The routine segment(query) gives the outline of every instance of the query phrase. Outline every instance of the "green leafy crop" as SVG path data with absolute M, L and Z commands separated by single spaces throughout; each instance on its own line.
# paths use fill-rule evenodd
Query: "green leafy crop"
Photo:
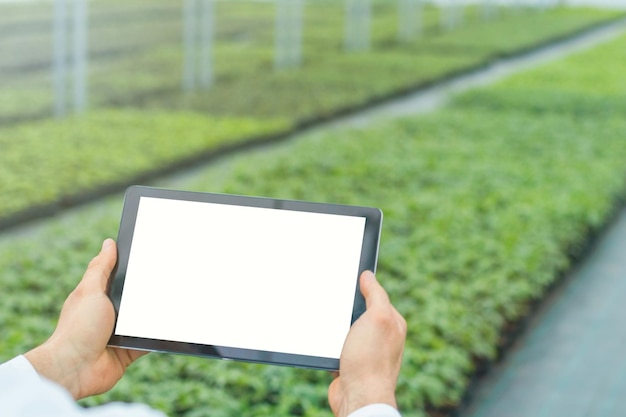
M 531 302 L 542 297 L 547 286 L 570 265 L 570 256 L 586 243 L 590 232 L 603 226 L 626 191 L 626 124 L 619 98 L 626 95 L 620 77 L 612 77 L 613 67 L 625 67 L 625 37 L 608 45 L 461 96 L 450 107 L 426 117 L 401 119 L 360 130 L 335 130 L 309 135 L 279 148 L 254 155 L 243 155 L 225 168 L 209 169 L 183 185 L 186 189 L 381 206 L 385 215 L 378 277 L 410 325 L 397 399 L 406 417 L 426 416 L 427 406 L 450 407 L 458 403 L 465 390 L 476 358 L 494 359 L 501 327 L 525 315 Z M 268 366 L 230 363 L 181 356 L 152 354 L 133 365 L 118 386 L 108 394 L 87 400 L 88 405 L 113 400 L 145 402 L 174 416 L 330 416 L 325 397 L 330 376 L 325 373 Z M 104 237 L 115 235 L 121 207 L 121 196 L 50 222 L 22 237 L 0 242 L 0 329 L 0 360 L 7 359 L 41 342 L 51 331 L 64 298 L 74 286 Z M 590 74 L 606 83 L 607 111 L 583 111 L 586 99 L 599 100 L 596 92 L 582 84 Z M 533 94 L 523 95 L 524 84 Z
M 130 110 L 102 110 L 92 112 L 84 117 L 42 121 L 0 130 L 0 214 L 0 219 L 31 207 L 47 204 L 64 204 L 65 199 L 109 185 L 126 182 L 131 178 L 153 171 L 158 171 L 173 164 L 222 147 L 285 131 L 289 128 L 288 122 L 278 119 L 266 119 L 213 117 L 187 112 L 141 112 Z
M 612 212 L 617 199 L 624 194 L 625 121 L 621 118 L 582 119 L 556 113 L 541 116 L 508 111 L 496 112 L 455 108 L 427 118 L 390 123 L 364 132 L 344 132 L 305 142 L 281 155 L 272 155 L 273 164 L 245 162 L 250 166 L 267 166 L 267 170 L 251 170 L 242 165 L 225 191 L 378 206 L 386 212 L 379 273 L 396 304 L 410 324 L 405 366 L 400 387 L 399 404 L 410 413 L 427 405 L 446 406 L 459 401 L 475 358 L 494 359 L 501 327 L 525 314 L 530 302 L 541 297 L 546 287 L 569 266 L 569 255 L 585 244 L 590 232 L 599 228 Z M 194 188 L 207 190 L 212 184 L 200 181 Z
M 307 2 L 302 67 L 276 72 L 273 67 L 274 6 L 261 2 L 217 2 L 216 12 L 215 85 L 208 91 L 182 93 L 180 83 L 182 61 L 180 6 L 164 1 L 146 3 L 112 1 L 93 4 L 90 17 L 90 98 L 93 109 L 86 117 L 67 120 L 26 122 L 30 118 L 44 117 L 53 111 L 48 63 L 42 57 L 48 57 L 50 45 L 50 10 L 37 5 L 1 5 L 0 28 L 17 22 L 30 23 L 16 26 L 16 38 L 22 46 L 19 54 L 11 54 L 11 40 L 0 39 L 0 50 L 16 58 L 1 66 L 0 123 L 11 124 L 0 129 L 0 222 L 33 207 L 64 205 L 77 193 L 89 192 L 111 186 L 224 146 L 294 129 L 301 123 L 315 121 L 401 93 L 575 31 L 620 15 L 615 11 L 557 8 L 544 11 L 500 9 L 497 19 L 483 20 L 477 8 L 468 6 L 464 25 L 447 32 L 440 27 L 441 10 L 431 5 L 424 6 L 424 33 L 408 44 L 397 41 L 397 2 L 375 1 L 371 51 L 347 54 L 343 47 L 343 2 L 333 1 Z M 578 105 L 595 110 L 611 106 L 601 95 Z M 527 92 L 524 86 L 521 93 L 508 89 L 503 100 Z M 550 100 L 568 100 L 567 94 L 551 95 Z M 615 80 L 620 77 L 619 67 L 610 72 Z M 22 64 L 31 70 L 21 72 Z

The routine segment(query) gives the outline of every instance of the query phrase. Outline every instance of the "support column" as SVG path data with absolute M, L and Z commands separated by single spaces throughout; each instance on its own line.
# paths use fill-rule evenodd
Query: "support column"
M 371 0 L 346 0 L 345 46 L 348 51 L 364 51 L 369 49 L 371 41 L 370 37 L 371 25 Z

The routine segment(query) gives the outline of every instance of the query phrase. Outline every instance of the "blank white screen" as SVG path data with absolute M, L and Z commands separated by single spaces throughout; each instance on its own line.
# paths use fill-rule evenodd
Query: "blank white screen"
M 339 358 L 350 324 L 366 218 L 346 216 L 141 197 L 115 332 L 119 335 L 333 358 Z

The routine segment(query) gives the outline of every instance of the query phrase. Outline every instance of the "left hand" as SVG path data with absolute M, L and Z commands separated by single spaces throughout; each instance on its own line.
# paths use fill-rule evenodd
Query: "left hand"
M 407 329 L 406 321 L 391 303 L 389 297 L 372 272 L 364 271 L 360 278 L 360 288 L 366 302 L 366 310 L 351 327 L 341 353 L 339 374 L 335 374 L 335 378 L 329 387 L 328 393 L 329 403 L 335 417 L 346 417 L 358 409 L 371 404 L 385 404 L 397 408 L 395 393 L 396 386 L 401 367 Z
M 112 333 L 115 320 L 114 307 L 105 292 L 109 277 L 115 265 L 117 254 L 115 241 L 108 239 L 103 242 L 101 251 L 90 263 L 81 281 L 64 303 L 56 329 L 50 338 L 43 344 L 25 354 L 27 358 L 39 374 L 63 386 L 77 399 L 106 392 L 117 383 L 131 363 L 146 352 L 107 347 L 107 343 Z

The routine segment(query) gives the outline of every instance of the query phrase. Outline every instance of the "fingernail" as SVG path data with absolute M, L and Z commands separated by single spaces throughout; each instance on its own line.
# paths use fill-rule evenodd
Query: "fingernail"
M 371 280 L 371 281 L 375 281 L 376 279 L 375 275 L 370 271 L 368 270 L 363 273 L 364 277 L 364 279 Z
M 102 250 L 104 250 L 110 247 L 112 243 L 112 240 L 109 238 L 108 238 L 104 240 L 102 246 Z

